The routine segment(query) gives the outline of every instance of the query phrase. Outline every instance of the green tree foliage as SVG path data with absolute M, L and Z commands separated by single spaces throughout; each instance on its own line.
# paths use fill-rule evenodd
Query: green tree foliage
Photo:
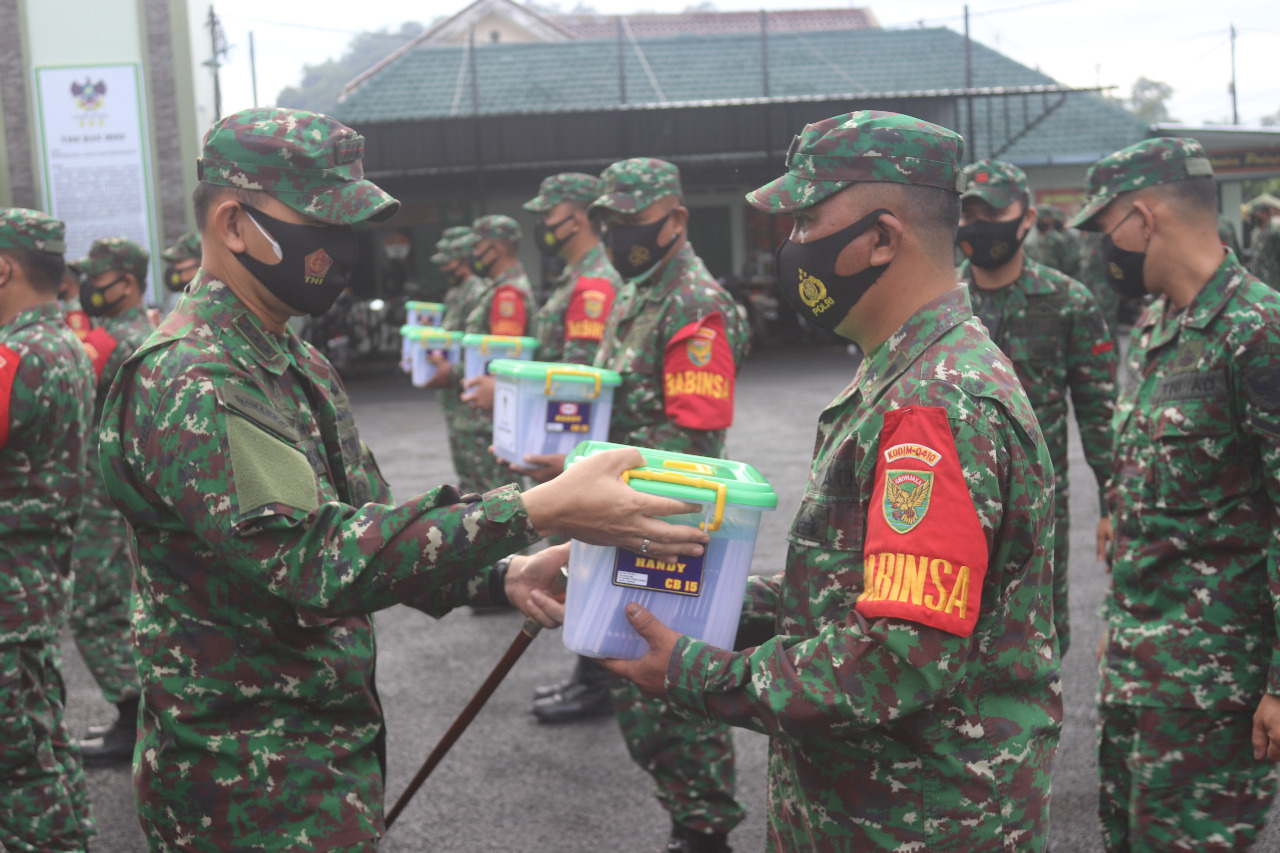
M 1173 88 L 1169 84 L 1140 76 L 1133 84 L 1130 97 L 1123 105 L 1136 116 L 1149 124 L 1171 120 L 1166 103 L 1173 93 Z
M 422 23 L 406 22 L 394 33 L 384 30 L 360 33 L 352 39 L 345 54 L 341 58 L 327 60 L 321 64 L 304 66 L 302 80 L 298 86 L 287 87 L 278 94 L 276 101 L 277 106 L 327 113 L 333 109 L 344 86 L 354 78 L 421 33 L 424 29 Z

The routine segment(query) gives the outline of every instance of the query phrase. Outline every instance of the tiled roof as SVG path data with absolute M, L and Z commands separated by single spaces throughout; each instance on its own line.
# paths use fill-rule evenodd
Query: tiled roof
M 760 26 L 760 12 L 689 12 L 674 14 L 635 14 L 626 16 L 627 24 L 638 39 L 686 35 L 739 34 L 758 34 Z M 787 10 L 766 12 L 768 30 L 775 32 L 803 32 L 876 28 L 877 23 L 869 9 L 847 8 L 841 9 Z M 564 14 L 554 16 L 554 20 L 579 39 L 607 39 L 616 37 L 618 16 L 594 14 Z
M 626 100 L 621 98 L 616 40 L 485 45 L 474 50 L 479 114 L 513 116 L 553 112 L 635 108 L 662 104 L 760 98 L 764 93 L 759 32 L 748 35 L 686 36 L 638 40 L 624 46 Z M 854 97 L 876 93 L 964 88 L 964 37 L 946 28 L 919 29 L 773 33 L 768 38 L 769 96 L 773 98 Z M 413 48 L 350 91 L 334 112 L 348 124 L 418 120 L 470 115 L 473 111 L 468 48 L 424 45 Z M 1119 107 L 1093 94 L 1070 94 L 1063 105 L 1001 156 L 1019 163 L 1090 161 L 1147 136 L 1148 126 Z M 997 144 L 1019 129 L 1057 95 L 975 100 L 975 127 L 979 157 L 988 155 L 988 115 Z M 974 87 L 1053 85 L 1052 79 L 976 42 L 972 46 Z M 957 123 L 962 133 L 967 124 L 961 111 Z

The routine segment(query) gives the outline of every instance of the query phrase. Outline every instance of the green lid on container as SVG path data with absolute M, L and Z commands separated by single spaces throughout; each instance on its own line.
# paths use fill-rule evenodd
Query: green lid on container
M 630 470 L 629 484 L 638 491 L 681 500 L 702 502 L 715 501 L 719 485 L 725 486 L 725 503 L 760 509 L 775 509 L 778 502 L 775 490 L 753 466 L 740 462 L 645 448 L 633 448 L 641 452 L 647 462 L 643 467 Z M 566 459 L 566 468 L 578 460 L 603 451 L 628 447 L 608 442 L 586 441 L 576 446 Z
M 482 350 L 482 354 L 488 354 L 500 352 L 506 355 L 508 350 L 514 350 L 516 355 L 526 351 L 532 353 L 538 342 L 536 338 L 467 333 L 462 340 L 462 346 L 467 347 L 478 347 Z
M 407 301 L 405 304 L 407 310 L 431 313 L 443 313 L 446 307 L 441 303 L 413 301 Z
M 590 384 L 598 381 L 600 385 L 615 387 L 621 384 L 621 375 L 613 370 L 575 364 L 517 360 L 511 359 L 497 359 L 489 363 L 489 369 L 492 374 L 520 379 L 533 380 L 539 383 L 549 380 Z
M 411 340 L 416 340 L 428 345 L 447 346 L 459 343 L 462 337 L 462 333 L 452 332 L 436 327 L 416 325 L 405 325 L 400 328 L 401 337 Z

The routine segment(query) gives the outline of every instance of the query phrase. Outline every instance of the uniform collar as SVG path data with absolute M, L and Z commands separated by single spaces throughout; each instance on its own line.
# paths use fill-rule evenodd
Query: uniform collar
M 1054 294 L 1057 290 L 1044 274 L 1046 268 L 1032 260 L 1024 255 L 1022 271 L 1018 277 L 1005 288 L 1000 288 L 995 291 L 985 291 L 990 293 L 994 293 L 1000 290 L 1011 289 L 1031 296 L 1048 295 Z M 981 289 L 974 283 L 972 267 L 966 263 L 961 270 L 961 279 L 976 291 Z
M 1148 309 L 1146 325 L 1151 329 L 1152 335 L 1149 348 L 1153 349 L 1167 343 L 1176 338 L 1180 329 L 1186 327 L 1201 330 L 1206 328 L 1222 311 L 1244 281 L 1245 271 L 1232 252 L 1225 251 L 1223 260 L 1205 285 L 1181 313 L 1177 313 L 1167 296 L 1161 295 Z
M 234 358 L 249 367 L 258 365 L 276 375 L 282 375 L 290 363 L 288 352 L 297 348 L 294 334 L 287 326 L 283 335 L 270 331 L 258 317 L 244 305 L 230 288 L 201 268 L 169 318 L 180 327 L 193 320 L 197 326 L 204 325 L 220 338 Z
M 668 260 L 662 268 L 645 281 L 635 285 L 641 297 L 652 302 L 664 300 L 672 283 L 680 279 L 684 274 L 697 260 L 697 256 L 691 244 L 686 240 L 685 244 Z
M 52 299 L 21 310 L 5 328 L 12 330 L 23 328 L 41 322 L 64 323 L 63 313 L 56 300 Z
M 493 288 L 507 284 L 516 284 L 520 279 L 525 277 L 525 273 L 521 264 L 518 262 L 496 277 L 490 280 Z
M 102 319 L 102 326 L 121 327 L 126 327 L 134 324 L 141 320 L 146 319 L 146 315 L 145 308 L 141 305 L 126 309 L 114 317 Z
M 563 282 L 573 281 L 589 270 L 595 269 L 601 261 L 608 262 L 602 244 L 598 243 L 589 248 L 586 253 L 575 262 L 566 266 L 558 281 Z
M 949 331 L 973 316 L 968 291 L 960 286 L 950 289 L 922 307 L 891 335 L 886 344 L 875 350 L 865 358 L 854 381 L 854 385 L 862 389 L 864 398 L 876 397 L 879 391 L 897 379 L 936 341 Z

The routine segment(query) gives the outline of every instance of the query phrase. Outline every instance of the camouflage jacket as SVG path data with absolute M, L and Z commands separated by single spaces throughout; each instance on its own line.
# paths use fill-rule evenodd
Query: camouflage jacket
M 605 323 L 614 298 L 621 285 L 621 279 L 601 246 L 596 245 L 574 264 L 568 265 L 556 283 L 547 301 L 534 318 L 534 335 L 538 340 L 537 359 L 541 361 L 591 365 L 603 336 Z
M 615 370 L 622 375 L 622 385 L 615 390 L 609 433 L 610 442 L 716 457 L 724 456 L 726 424 L 713 429 L 700 429 L 688 424 L 724 422 L 676 416 L 676 403 L 696 397 L 726 409 L 731 421 L 735 372 L 750 349 L 749 334 L 734 299 L 711 276 L 691 245 L 686 244 L 663 268 L 638 285 L 630 280 L 621 287 L 607 321 L 604 339 L 596 356 L 595 366 Z M 711 341 L 718 348 L 709 362 L 690 372 L 683 356 L 688 330 L 717 316 L 725 334 Z
M 1080 431 L 1085 457 L 1099 484 L 1099 503 L 1105 515 L 1106 503 L 1103 488 L 1110 473 L 1111 427 L 1116 389 L 1116 355 L 1113 339 L 1096 301 L 1082 284 L 1056 270 L 1027 259 L 1020 277 L 1011 286 L 986 292 L 975 285 L 968 267 L 965 278 L 976 313 L 994 341 L 1011 361 L 1035 413 L 1052 458 L 1059 511 L 1065 510 L 1068 488 L 1068 391 Z M 985 302 L 991 307 L 977 308 Z
M 374 686 L 374 633 L 368 614 L 401 601 L 437 615 L 462 602 L 486 603 L 493 574 L 475 569 L 538 540 L 515 489 L 502 489 L 465 503 L 453 487 L 441 487 L 396 507 L 358 432 L 342 383 L 325 358 L 290 332 L 271 334 L 226 286 L 202 270 L 152 339 L 126 363 L 112 388 L 102 418 L 100 456 L 108 495 L 134 528 L 136 561 L 135 642 L 144 699 L 134 782 L 139 814 L 153 849 L 239 850 L 301 845 L 317 851 L 361 842 L 381 834 L 384 760 L 383 718 Z
M 752 577 L 744 617 L 772 619 L 775 636 L 758 647 L 732 653 L 682 636 L 666 671 L 670 703 L 687 712 L 770 734 L 769 849 L 780 851 L 910 850 L 1043 850 L 1047 844 L 1050 771 L 1062 720 L 1059 662 L 1053 636 L 1050 543 L 1053 520 L 1052 470 L 1033 412 L 1011 366 L 972 317 L 965 291 L 958 287 L 923 307 L 863 362 L 851 385 L 821 414 L 808 488 L 792 524 L 785 573 L 771 578 Z
M 1100 692 L 1103 703 L 1224 710 L 1254 710 L 1263 692 L 1280 693 L 1280 658 L 1275 609 L 1280 580 L 1280 526 L 1276 521 L 1280 482 L 1280 298 L 1229 255 L 1190 305 L 1180 312 L 1163 296 L 1150 304 L 1133 329 L 1128 361 L 1136 386 L 1123 389 L 1116 404 L 1114 465 L 1108 493 L 1116 539 L 1107 607 L 1109 627 Z
M 1250 268 L 1253 275 L 1274 289 L 1280 290 L 1280 226 L 1273 226 L 1261 232 L 1255 232 Z
M 70 556 L 73 531 L 80 513 L 93 393 L 93 370 L 84 347 L 69 327 L 56 303 L 51 301 L 22 311 L 0 331 L 0 459 L 0 595 L 0 643 L 55 639 L 63 621 L 71 587 Z
M 479 296 L 487 287 L 486 280 L 473 273 L 462 283 L 451 287 L 446 293 L 444 300 L 445 309 L 440 326 L 445 330 L 463 332 L 468 317 L 476 306 Z
M 477 292 L 474 306 L 468 314 L 464 324 L 464 331 L 470 333 L 516 336 L 524 336 L 528 333 L 535 304 L 530 283 L 521 265 L 517 263 L 494 279 L 483 279 L 485 286 Z
M 1074 277 L 1078 275 L 1081 261 L 1079 242 L 1074 236 L 1054 230 L 1036 234 L 1035 238 L 1027 241 L 1024 246 L 1026 257 L 1034 261 L 1051 268 L 1068 276 Z

